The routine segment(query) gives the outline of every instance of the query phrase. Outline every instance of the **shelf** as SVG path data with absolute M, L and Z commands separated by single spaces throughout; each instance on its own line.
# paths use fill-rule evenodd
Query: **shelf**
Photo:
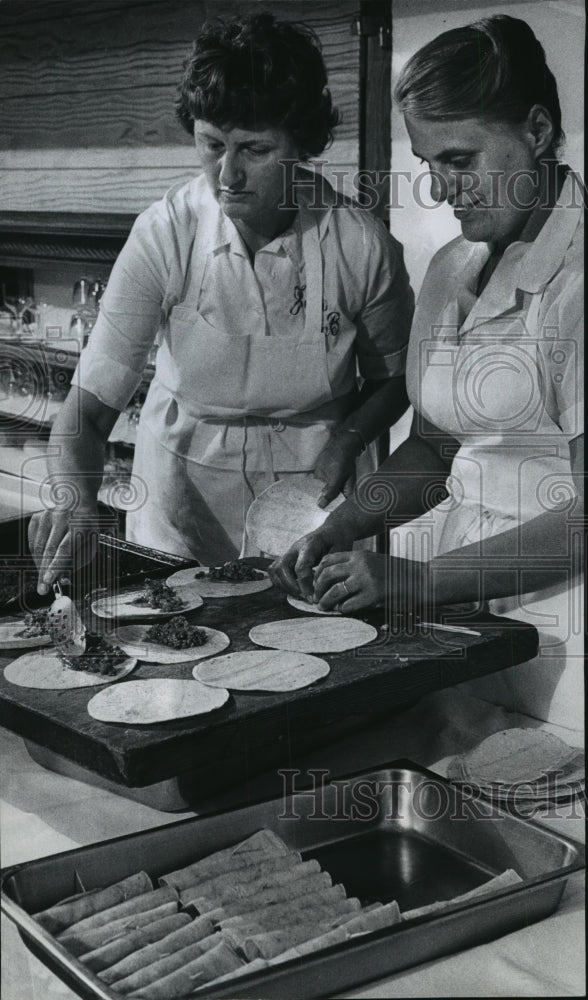
M 135 215 L 107 213 L 0 212 L 0 265 L 32 268 L 35 263 L 60 263 L 113 265 L 125 241 L 135 219 Z
M 32 432 L 41 428 L 50 429 L 55 418 L 62 404 L 62 400 L 54 400 L 47 396 L 34 397 L 30 396 L 9 396 L 0 400 L 0 417 L 17 425 L 22 430 L 28 429 Z
M 53 399 L 47 396 L 8 396 L 0 400 L 0 428 L 3 422 L 22 432 L 26 431 L 34 435 L 37 431 L 44 431 L 49 432 L 64 400 Z M 135 446 L 137 424 L 126 411 L 121 411 L 108 439 L 109 443 L 118 444 L 131 449 Z
M 0 522 L 12 520 L 50 507 L 49 499 L 50 491 L 45 481 L 49 473 L 31 479 L 1 470 L 0 475 Z M 136 494 L 130 474 L 118 477 L 108 476 L 106 481 L 100 488 L 97 498 L 99 503 L 120 514 L 125 514 L 128 510 L 128 504 Z
M 41 359 L 49 365 L 74 370 L 79 360 L 79 352 L 60 346 L 58 340 L 52 341 L 37 340 L 31 337 L 0 337 L 0 344 L 10 352 L 17 351 L 20 358 L 28 350 L 41 356 Z M 68 343 L 72 343 L 72 338 L 68 338 Z
M 0 345 L 10 353 L 16 351 L 20 361 L 26 355 L 26 351 L 30 350 L 31 354 L 38 354 L 41 361 L 47 365 L 74 370 L 78 364 L 79 356 L 79 351 L 75 351 L 60 345 L 60 340 L 39 340 L 32 337 L 25 337 L 17 338 L 0 336 Z M 142 376 L 143 382 L 150 383 L 154 375 L 155 365 L 150 361 L 145 367 Z M 67 338 L 67 342 L 71 344 L 73 338 Z

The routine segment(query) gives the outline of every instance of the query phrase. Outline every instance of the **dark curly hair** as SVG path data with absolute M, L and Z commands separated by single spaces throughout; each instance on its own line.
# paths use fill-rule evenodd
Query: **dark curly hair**
M 247 129 L 282 128 L 296 141 L 303 159 L 320 154 L 332 140 L 332 130 L 339 121 L 338 111 L 333 108 L 319 39 L 311 28 L 305 24 L 276 20 L 270 12 L 229 19 L 215 18 L 205 23 L 186 61 L 175 107 L 177 117 L 188 133 L 193 135 L 194 120 L 201 119 L 222 128 L 239 127 Z
M 514 124 L 523 123 L 533 105 L 540 104 L 550 113 L 554 130 L 553 146 L 557 148 L 564 140 L 559 99 L 556 81 L 546 62 L 545 51 L 526 22 L 508 15 L 496 15 L 443 33 L 416 52 L 402 70 L 395 89 L 395 98 L 401 111 L 430 120 L 477 118 Z

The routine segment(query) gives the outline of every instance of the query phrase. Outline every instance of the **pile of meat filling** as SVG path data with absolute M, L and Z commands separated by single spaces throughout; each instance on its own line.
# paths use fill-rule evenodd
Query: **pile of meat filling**
M 119 647 L 111 644 L 104 637 L 87 631 L 85 635 L 86 650 L 81 656 L 69 656 L 60 654 L 62 660 L 68 668 L 77 671 L 81 671 L 108 676 L 115 676 L 121 663 L 128 658 L 126 653 Z
M 175 649 L 181 649 L 204 645 L 207 641 L 207 632 L 203 629 L 192 625 L 182 616 L 178 616 L 166 622 L 153 625 L 145 635 L 146 641 L 165 645 Z
M 184 607 L 185 603 L 178 595 L 176 591 L 169 587 L 164 581 L 158 580 L 146 579 L 143 584 L 144 590 L 143 594 L 131 603 L 140 606 L 146 606 L 163 611 L 169 612 L 179 610 Z
M 208 568 L 208 571 L 198 571 L 194 574 L 196 579 L 206 579 L 217 582 L 231 582 L 238 583 L 264 579 L 264 574 L 247 564 L 238 560 L 226 562 L 222 565 Z
M 24 628 L 20 635 L 26 638 L 33 638 L 50 635 L 50 631 L 48 625 L 48 609 L 44 608 L 32 611 L 26 614 L 24 621 Z

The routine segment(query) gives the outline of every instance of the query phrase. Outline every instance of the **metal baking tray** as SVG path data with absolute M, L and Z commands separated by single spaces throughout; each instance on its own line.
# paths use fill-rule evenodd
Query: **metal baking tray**
M 101 524 L 104 530 L 100 532 L 96 557 L 92 564 L 72 575 L 70 582 L 71 594 L 82 606 L 87 603 L 88 592 L 98 587 L 128 586 L 141 583 L 146 577 L 166 577 L 173 571 L 193 565 L 195 561 L 184 559 L 176 555 L 152 549 L 120 538 L 117 512 L 108 510 L 100 504 Z M 0 615 L 9 614 L 24 609 L 28 610 L 51 604 L 54 595 L 39 596 L 36 591 L 38 573 L 28 547 L 27 533 L 29 518 L 22 518 L 0 526 Z
M 9 868 L 2 872 L 2 910 L 17 924 L 21 937 L 34 954 L 84 1000 L 116 1000 L 119 996 L 75 959 L 29 915 L 79 890 L 80 882 L 87 891 L 145 868 L 153 878 L 235 843 L 263 827 L 271 828 L 305 857 L 313 857 L 363 903 L 396 899 L 402 911 L 466 893 L 507 868 L 514 868 L 524 881 L 494 894 L 428 914 L 288 962 L 208 989 L 206 997 L 296 999 L 335 996 L 341 991 L 497 937 L 550 915 L 559 905 L 568 876 L 584 867 L 584 847 L 535 823 L 510 814 L 409 761 L 396 761 L 369 772 L 326 781 L 311 788 L 300 788 L 285 774 L 284 795 L 243 808 L 183 821 Z

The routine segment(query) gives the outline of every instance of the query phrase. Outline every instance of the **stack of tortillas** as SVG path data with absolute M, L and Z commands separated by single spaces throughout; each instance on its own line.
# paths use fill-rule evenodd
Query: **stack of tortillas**
M 449 765 L 447 773 L 450 780 L 471 784 L 497 801 L 522 807 L 544 805 L 572 797 L 584 791 L 585 783 L 584 752 L 570 746 L 556 736 L 541 729 L 514 728 L 495 733 L 470 751 L 455 758 Z

